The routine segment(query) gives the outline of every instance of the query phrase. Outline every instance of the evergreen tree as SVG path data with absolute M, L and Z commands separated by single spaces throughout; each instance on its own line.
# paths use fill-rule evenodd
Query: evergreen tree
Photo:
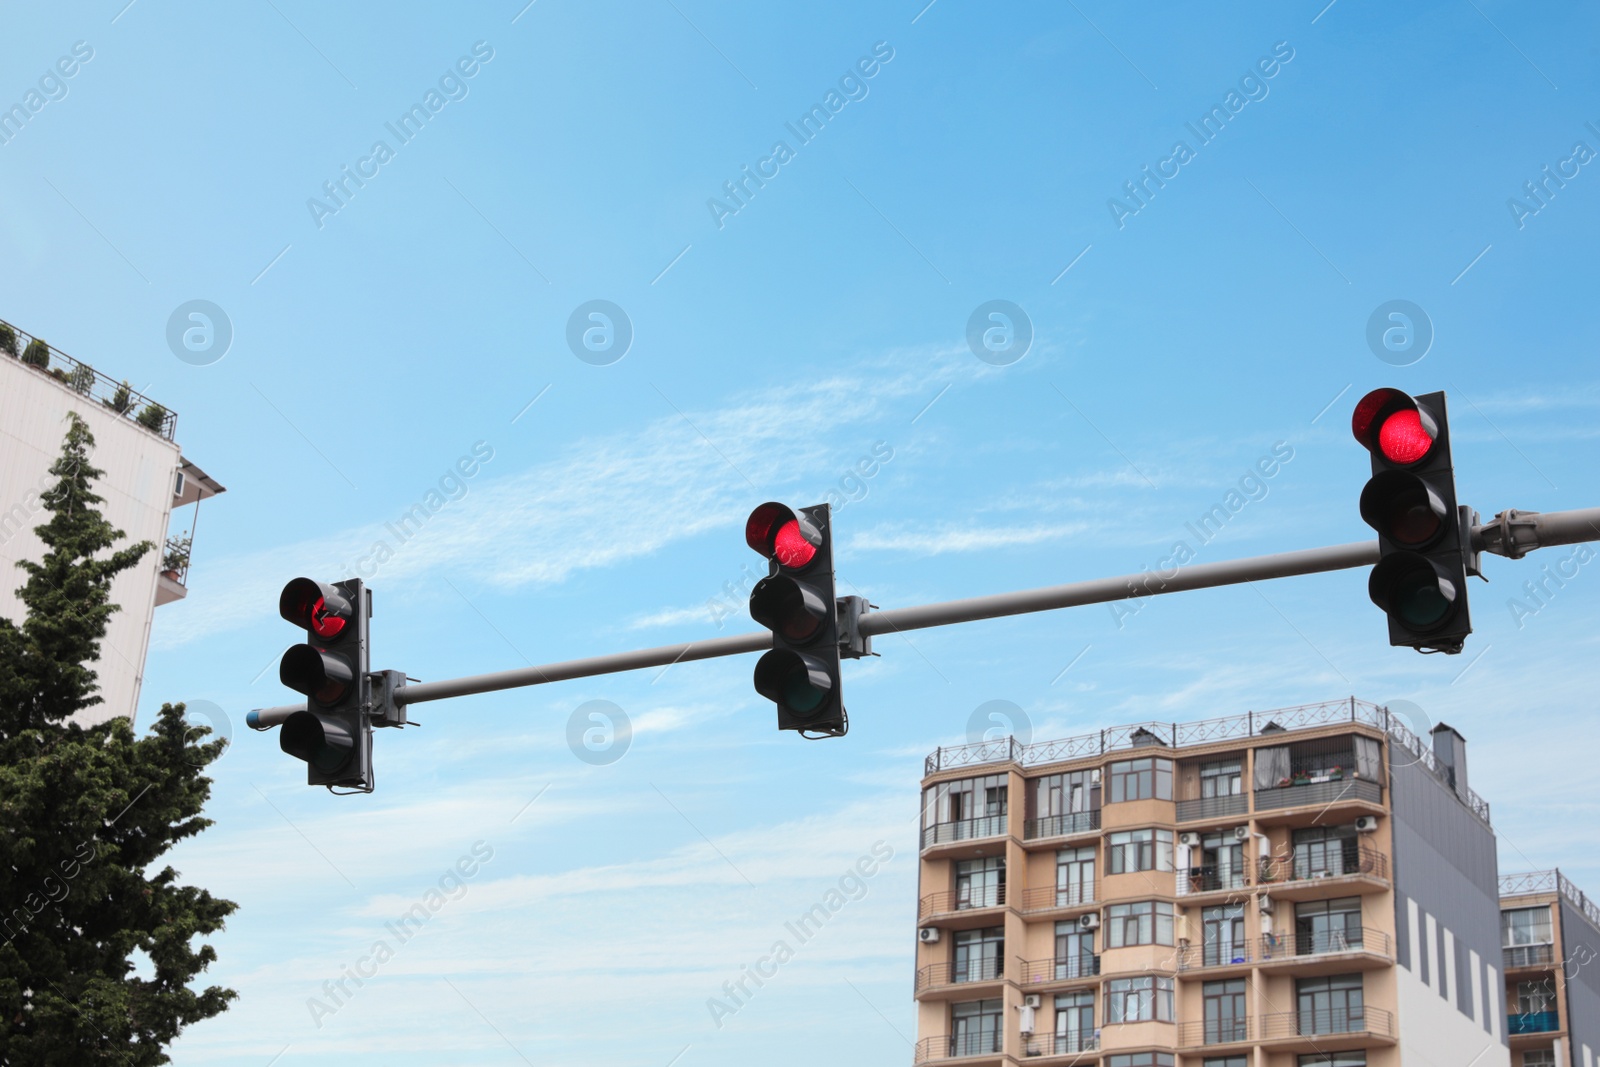
M 27 1065 L 127 1064 L 140 1067 L 171 1062 L 164 1050 L 187 1024 L 218 1015 L 238 994 L 214 985 L 198 992 L 189 985 L 216 957 L 211 945 L 192 946 L 193 938 L 217 932 L 237 905 L 178 882 L 179 873 L 169 866 L 147 871 L 171 846 L 211 825 L 200 814 L 212 783 L 201 770 L 220 756 L 225 741 L 201 741 L 211 731 L 186 724 L 182 705 L 164 705 L 151 733 L 138 739 L 124 716 L 84 729 L 69 718 L 100 703 L 94 667 L 111 613 L 110 583 L 154 546 L 147 542 L 116 549 L 125 536 L 101 516 L 91 482 L 103 474 L 88 462 L 93 439 L 86 424 L 73 414 L 62 451 L 50 472 L 58 480 L 41 499 L 50 520 L 34 529 L 48 550 L 41 561 L 19 563 L 28 580 L 17 592 L 27 612 L 20 624 L 0 617 L 0 1064 Z M 135 974 L 134 952 L 148 956 L 143 979 Z

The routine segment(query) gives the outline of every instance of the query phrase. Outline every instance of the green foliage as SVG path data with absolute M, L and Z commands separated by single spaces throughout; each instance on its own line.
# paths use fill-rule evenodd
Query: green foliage
M 149 870 L 173 845 L 211 825 L 201 814 L 212 783 L 201 771 L 221 755 L 225 741 L 203 742 L 209 730 L 186 725 L 182 705 L 165 705 L 148 736 L 136 738 L 127 719 L 119 716 L 85 729 L 67 718 L 99 703 L 94 666 L 113 605 L 108 598 L 111 581 L 151 550 L 148 541 L 115 550 L 122 537 L 99 513 L 90 482 L 102 474 L 87 462 L 93 440 L 84 422 L 73 416 L 62 453 L 50 471 L 59 480 L 42 498 L 51 518 L 35 530 L 47 549 L 41 561 L 18 564 L 28 577 L 18 594 L 27 612 L 20 624 L 0 617 L 0 996 L 0 1064 L 118 1063 L 144 1067 L 170 1062 L 164 1050 L 188 1024 L 220 1014 L 237 994 L 217 986 L 194 990 L 189 983 L 216 958 L 214 948 L 191 940 L 218 931 L 236 905 L 180 883 L 172 866 Z M 134 976 L 133 952 L 148 955 L 154 973 L 147 979 Z
M 161 405 L 151 402 L 140 411 L 136 419 L 139 424 L 158 433 L 162 428 L 168 414 L 167 410 Z
M 0 352 L 12 358 L 18 358 L 18 342 L 16 333 L 13 327 L 5 323 L 0 323 Z
M 70 373 L 67 383 L 74 391 L 86 396 L 90 395 L 96 380 L 94 369 L 85 364 L 77 364 Z
M 23 363 L 43 369 L 49 365 L 49 349 L 47 344 L 36 338 L 30 340 L 21 357 Z
M 132 393 L 130 384 L 124 379 L 118 386 L 111 399 L 102 401 L 103 405 L 120 414 L 125 414 L 133 407 Z

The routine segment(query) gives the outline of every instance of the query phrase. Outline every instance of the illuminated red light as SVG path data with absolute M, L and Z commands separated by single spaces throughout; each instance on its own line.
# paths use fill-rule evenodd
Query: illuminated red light
M 819 550 L 804 537 L 796 520 L 790 519 L 779 528 L 773 543 L 774 547 L 773 554 L 781 566 L 792 568 L 802 568 L 809 564 Z
M 1424 426 L 1416 410 L 1401 410 L 1389 416 L 1383 423 L 1378 432 L 1378 443 L 1381 453 L 1391 462 L 1409 464 L 1417 462 L 1424 458 L 1433 447 L 1434 439 Z
M 329 611 L 324 598 L 318 597 L 312 605 L 309 613 L 310 629 L 316 636 L 328 639 L 336 638 L 346 626 L 346 620 L 340 616 Z

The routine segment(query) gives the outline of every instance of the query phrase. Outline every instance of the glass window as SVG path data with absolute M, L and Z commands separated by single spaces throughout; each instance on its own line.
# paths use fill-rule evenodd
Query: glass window
M 1240 795 L 1242 788 L 1242 764 L 1240 759 L 1236 757 L 1226 760 L 1202 764 L 1200 770 L 1201 797 L 1205 799 Z
M 1054 997 L 1055 1015 L 1055 1046 L 1053 1050 L 1056 1054 L 1083 1052 L 1095 1048 L 1094 994 L 1091 990 L 1069 994 L 1059 994 Z
M 1300 1056 L 1298 1060 L 1299 1067 L 1366 1067 L 1367 1063 L 1365 1051 L 1347 1052 L 1308 1054 Z
M 1055 936 L 1054 977 L 1061 980 L 1090 976 L 1097 973 L 1097 961 L 1094 951 L 1094 935 L 1092 931 L 1083 931 L 1075 920 L 1055 923 Z
M 923 807 L 924 846 L 948 841 L 1004 834 L 1006 830 L 1008 775 L 997 774 L 976 778 L 942 782 L 924 790 Z
M 971 1056 L 1001 1052 L 1003 1011 L 1001 999 L 955 1003 L 951 1010 L 951 1022 L 950 1055 L 954 1057 Z
M 1215 966 L 1243 962 L 1248 958 L 1244 904 L 1229 904 L 1205 908 L 1202 912 L 1203 962 L 1204 966 Z
M 1005 865 L 1003 857 L 991 857 L 983 859 L 958 861 L 955 866 L 956 876 L 955 882 L 956 910 L 999 906 L 1005 904 Z
M 1205 1027 L 1204 1040 L 1207 1045 L 1248 1040 L 1248 1021 L 1246 1015 L 1244 978 L 1224 981 L 1206 982 L 1203 987 L 1203 1006 Z
M 1056 903 L 1057 907 L 1069 907 L 1095 901 L 1096 849 L 1092 847 L 1059 850 L 1057 854 Z
M 1107 1067 L 1173 1067 L 1174 1059 L 1172 1053 L 1147 1051 L 1133 1053 L 1113 1054 L 1107 1058 Z
M 1555 992 L 1549 980 L 1545 980 L 1518 982 L 1516 1014 L 1532 1014 L 1556 1011 L 1556 999 Z
M 1173 906 L 1170 902 L 1146 902 L 1110 905 L 1106 910 L 1106 948 L 1151 944 L 1173 945 Z
M 1553 1049 L 1525 1050 L 1522 1055 L 1522 1067 L 1556 1067 L 1555 1053 Z
M 1360 846 L 1356 832 L 1352 826 L 1307 828 L 1293 831 L 1293 874 L 1296 879 L 1337 876 L 1357 873 L 1360 868 Z
M 1173 832 L 1167 830 L 1142 829 L 1113 832 L 1108 837 L 1108 873 L 1115 874 L 1152 870 L 1173 871 Z
M 1540 944 L 1551 944 L 1553 940 L 1551 914 L 1549 906 L 1506 910 L 1502 914 L 1502 947 L 1513 947 Z
M 1087 812 L 1099 808 L 1100 773 L 1098 769 L 1047 775 L 1031 780 L 1033 809 L 1030 817 L 1041 819 L 1073 813 Z
M 1361 899 L 1356 897 L 1301 903 L 1295 906 L 1295 935 L 1294 954 L 1301 955 L 1359 950 L 1363 944 L 1363 929 L 1361 923 Z
M 1146 1021 L 1173 1022 L 1173 978 L 1158 976 L 1111 979 L 1106 985 L 1106 1024 Z
M 1004 927 L 982 929 L 959 931 L 954 934 L 954 964 L 951 981 L 956 983 L 994 980 L 1002 976 L 1004 955 Z
M 1208 1058 L 1202 1061 L 1202 1067 L 1249 1067 L 1249 1058 L 1245 1056 L 1232 1056 L 1220 1058 Z
M 1296 981 L 1299 1032 L 1305 1035 L 1347 1033 L 1363 1030 L 1365 1026 L 1363 1000 L 1362 975 L 1355 974 L 1313 979 L 1305 979 Z
M 1109 765 L 1110 793 L 1109 802 L 1118 802 L 1151 799 L 1171 800 L 1173 796 L 1172 787 L 1173 764 L 1170 760 L 1151 758 L 1115 762 Z

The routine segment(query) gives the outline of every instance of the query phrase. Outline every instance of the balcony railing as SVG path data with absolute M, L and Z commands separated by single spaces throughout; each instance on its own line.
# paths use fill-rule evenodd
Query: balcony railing
M 960 963 L 940 963 L 921 968 L 916 975 L 915 990 L 919 993 L 932 988 L 969 983 L 998 981 L 1004 977 L 1004 960 L 997 957 L 979 957 Z
M 914 1063 L 918 1064 L 953 1059 L 983 1056 L 997 1056 L 1001 1051 L 1002 1036 L 997 1027 L 994 1031 L 952 1036 L 945 1036 L 925 1038 L 918 1042 L 914 1050 Z
M 1178 1030 L 1178 1042 L 1180 1047 L 1190 1048 L 1249 1041 L 1251 1037 L 1251 1021 L 1248 1016 L 1181 1023 Z
M 1505 969 L 1533 967 L 1547 967 L 1553 964 L 1553 946 L 1549 944 L 1535 944 L 1529 945 L 1505 947 L 1503 951 L 1503 965 Z
M 1101 828 L 1101 810 L 1093 810 L 1041 817 L 1036 819 L 1025 820 L 1023 837 L 1027 840 L 1066 836 L 1095 832 Z
M 1006 902 L 1006 886 L 1001 885 L 979 887 L 963 890 L 930 894 L 920 900 L 919 917 L 925 919 L 932 915 L 1003 906 Z
M 1022 910 L 1026 912 L 1035 912 L 1092 905 L 1098 900 L 1098 882 L 1078 883 L 1063 887 L 1040 887 L 1024 890 L 1021 898 Z
M 1393 1014 L 1386 1010 L 1369 1007 L 1353 1007 L 1344 1009 L 1310 1010 L 1275 1013 L 1264 1016 L 1261 1021 L 1260 1035 L 1262 1039 L 1343 1035 L 1366 1035 L 1391 1039 L 1395 1036 Z
M 1545 1033 L 1559 1030 L 1558 1012 L 1552 1011 L 1541 1011 L 1543 1012 L 1517 1013 L 1508 1015 L 1508 1033 L 1512 1035 Z
M 1183 971 L 1247 963 L 1252 959 L 1252 947 L 1250 942 L 1241 937 L 1236 940 L 1194 945 L 1181 949 L 1178 954 L 1178 970 Z
M 1247 885 L 1246 874 L 1243 866 L 1223 869 L 1215 864 L 1188 868 L 1187 873 L 1179 870 L 1177 880 L 1177 894 L 1181 896 L 1208 892 L 1241 889 Z
M 1029 1058 L 1068 1055 L 1097 1050 L 1099 1046 L 1096 1032 L 1089 1031 L 1036 1035 L 1028 1038 L 1024 1048 L 1024 1056 Z
M 1277 883 L 1361 875 L 1388 880 L 1389 874 L 1387 856 L 1373 848 L 1364 845 L 1353 848 L 1295 849 L 1290 856 L 1261 857 L 1258 862 L 1258 884 Z
M 1068 981 L 1097 977 L 1100 972 L 1100 957 L 1094 953 L 1061 959 L 1021 961 L 1022 981 L 1024 985 L 1040 984 L 1059 981 Z
M 0 322 L 0 337 L 10 334 L 11 344 L 0 347 L 0 358 L 17 358 L 90 400 L 99 401 L 104 408 L 139 424 L 170 441 L 175 436 L 176 414 L 86 364 L 65 354 L 8 323 Z
M 1371 927 L 1345 931 L 1326 931 L 1314 933 L 1276 934 L 1262 935 L 1259 943 L 1261 961 L 1355 952 L 1369 952 L 1384 956 L 1390 955 L 1390 936 L 1385 932 Z
M 1358 801 L 1378 804 L 1381 800 L 1381 789 L 1377 782 L 1365 779 L 1344 778 L 1317 782 L 1310 781 L 1255 791 L 1255 804 L 1257 812 L 1306 805 L 1326 806 L 1347 801 Z
M 1225 819 L 1245 814 L 1248 809 L 1248 796 L 1241 794 L 1194 799 L 1178 800 L 1176 804 L 1176 818 L 1178 822 Z
M 935 845 L 952 843 L 964 840 L 1004 835 L 1007 830 L 1007 816 L 1000 814 L 932 824 L 924 828 L 922 836 L 922 848 L 926 849 Z

